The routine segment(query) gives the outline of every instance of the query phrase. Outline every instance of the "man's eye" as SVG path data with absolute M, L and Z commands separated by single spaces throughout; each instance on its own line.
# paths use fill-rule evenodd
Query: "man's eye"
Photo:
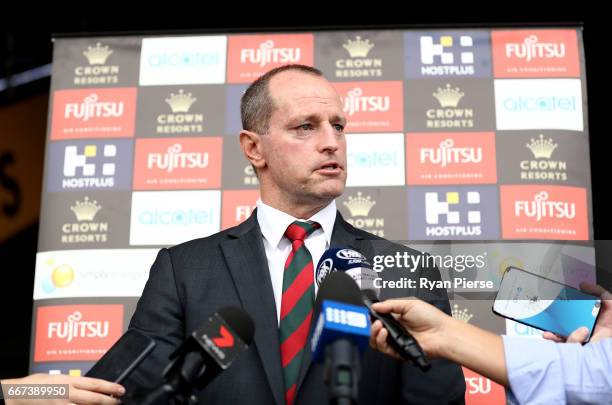
M 313 129 L 313 125 L 309 123 L 306 123 L 299 126 L 299 129 L 304 130 L 309 130 Z
M 334 127 L 337 131 L 342 132 L 344 131 L 344 126 L 340 124 L 334 124 Z

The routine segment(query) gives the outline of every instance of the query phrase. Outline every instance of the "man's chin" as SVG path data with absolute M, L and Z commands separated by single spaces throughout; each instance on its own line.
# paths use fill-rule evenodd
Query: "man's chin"
M 344 185 L 341 185 L 343 186 L 325 188 L 319 191 L 317 194 L 321 199 L 328 200 L 330 201 L 342 195 L 344 191 Z

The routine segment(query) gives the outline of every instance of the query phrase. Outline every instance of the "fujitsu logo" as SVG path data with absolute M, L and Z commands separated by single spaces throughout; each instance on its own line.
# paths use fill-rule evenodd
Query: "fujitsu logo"
M 182 145 L 177 143 L 169 147 L 166 153 L 152 153 L 148 155 L 147 162 L 148 169 L 156 168 L 167 171 L 169 173 L 178 168 L 184 169 L 201 168 L 206 168 L 209 163 L 209 153 L 207 152 L 200 153 L 196 152 L 188 152 L 181 153 Z
M 124 110 L 124 102 L 98 102 L 98 95 L 94 93 L 88 96 L 80 103 L 67 103 L 65 107 L 65 118 L 69 118 L 72 117 L 81 120 L 85 122 L 92 118 L 122 117 Z
M 543 191 L 534 196 L 534 201 L 515 201 L 515 216 L 521 216 L 522 214 L 528 217 L 535 218 L 538 222 L 543 218 L 569 219 L 573 219 L 576 214 L 575 203 L 570 203 L 558 201 L 548 201 L 549 196 L 547 192 Z
M 74 313 L 68 316 L 66 321 L 60 322 L 50 322 L 48 325 L 48 329 L 47 338 L 56 338 L 64 340 L 69 343 L 76 338 L 103 338 L 108 336 L 109 332 L 109 321 L 82 321 L 82 313 L 76 310 Z
M 466 390 L 468 394 L 490 394 L 492 387 L 492 385 L 490 380 L 484 377 L 465 377 L 466 387 L 467 385 L 467 390 Z
M 248 63 L 256 64 L 262 67 L 270 63 L 296 63 L 300 61 L 301 55 L 301 48 L 274 48 L 274 41 L 270 40 L 260 43 L 259 48 L 254 49 L 252 48 L 241 49 L 240 59 L 241 63 L 250 62 Z
M 454 147 L 454 140 L 449 138 L 439 143 L 439 148 L 422 148 L 420 152 L 420 162 L 423 163 L 428 163 L 427 162 L 444 167 L 450 164 L 475 163 L 480 163 L 482 160 L 482 148 L 466 147 Z
M 347 97 L 344 98 L 344 110 L 349 116 L 359 112 L 387 112 L 390 108 L 390 100 L 389 96 L 362 96 L 364 91 L 360 88 L 356 88 L 348 92 Z
M 566 54 L 565 43 L 549 43 L 539 42 L 537 35 L 531 35 L 524 39 L 523 43 L 507 43 L 505 47 L 506 55 L 507 58 L 515 57 L 519 59 L 525 59 L 526 63 L 534 59 L 538 59 L 542 58 L 546 59 L 557 58 L 563 58 Z

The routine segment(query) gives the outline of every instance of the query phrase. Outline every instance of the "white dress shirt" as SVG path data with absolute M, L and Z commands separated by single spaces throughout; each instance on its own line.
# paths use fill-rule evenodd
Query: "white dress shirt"
M 283 276 L 284 266 L 291 249 L 291 242 L 284 235 L 287 227 L 297 219 L 258 200 L 256 204 L 257 208 L 257 219 L 263 236 L 263 240 L 276 306 L 277 320 L 280 324 L 280 315 L 282 298 Z M 321 228 L 317 229 L 305 239 L 305 244 L 313 259 L 313 279 L 315 278 L 316 266 L 323 253 L 329 248 L 337 211 L 335 201 L 331 203 L 307 220 L 320 223 Z M 315 295 L 318 289 L 315 281 Z

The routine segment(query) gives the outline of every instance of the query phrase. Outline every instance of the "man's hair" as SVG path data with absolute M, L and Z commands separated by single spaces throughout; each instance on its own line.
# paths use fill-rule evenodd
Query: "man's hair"
M 244 130 L 252 131 L 262 135 L 267 133 L 269 128 L 269 121 L 273 112 L 276 107 L 269 91 L 269 82 L 276 75 L 285 71 L 296 71 L 323 77 L 323 73 L 320 70 L 313 67 L 299 64 L 290 64 L 275 68 L 267 72 L 252 83 L 247 89 L 241 99 L 241 116 L 242 126 Z

